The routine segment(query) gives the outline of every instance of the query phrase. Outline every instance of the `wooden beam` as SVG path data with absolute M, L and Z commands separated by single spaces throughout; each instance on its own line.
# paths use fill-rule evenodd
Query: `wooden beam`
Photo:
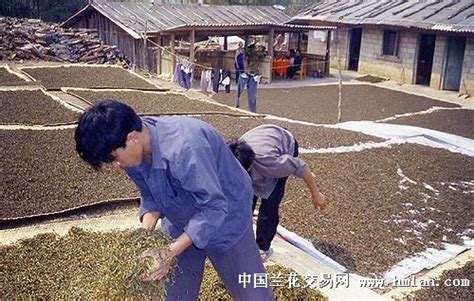
M 161 75 L 162 71 L 162 57 L 161 52 L 162 54 L 162 49 L 160 48 L 157 49 L 156 57 L 157 63 L 156 62 L 157 69 L 157 71 L 156 69 L 158 75 Z M 162 36 L 158 36 L 157 38 L 157 42 L 159 46 L 163 46 L 163 40 Z
M 271 28 L 269 33 L 268 46 L 268 53 L 271 58 L 273 58 L 274 54 L 273 48 L 274 42 L 274 28 Z
M 172 69 L 171 67 L 172 72 L 172 76 L 174 75 L 175 71 L 176 61 L 175 44 L 175 35 L 173 32 L 170 37 L 170 43 L 171 51 L 172 59 L 171 57 L 172 65 Z
M 324 72 L 325 76 L 329 76 L 330 72 L 330 59 L 331 55 L 330 51 L 331 47 L 331 37 L 332 31 L 330 30 L 327 31 L 326 49 L 326 53 L 324 67 Z
M 147 70 L 149 70 L 148 65 L 148 58 L 147 53 L 148 55 L 147 42 L 147 20 L 145 23 L 145 28 L 143 36 L 143 49 L 142 53 L 143 65 L 142 67 Z
M 195 29 L 193 28 L 190 33 L 190 53 L 189 58 L 190 62 L 194 63 L 195 55 L 194 49 L 195 39 Z

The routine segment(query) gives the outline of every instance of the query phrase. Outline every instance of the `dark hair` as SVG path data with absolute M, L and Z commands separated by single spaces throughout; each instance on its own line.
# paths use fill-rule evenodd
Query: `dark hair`
M 239 139 L 236 139 L 226 142 L 234 155 L 245 169 L 248 170 L 252 164 L 253 162 L 255 157 L 255 153 L 251 147 L 247 144 L 245 140 Z
M 79 119 L 78 125 L 75 133 L 76 149 L 80 157 L 98 171 L 101 167 L 103 163 L 113 162 L 111 154 L 113 150 L 125 146 L 128 134 L 133 131 L 142 131 L 142 121 L 131 107 L 125 104 L 112 99 L 106 99 L 95 104 L 86 110 Z

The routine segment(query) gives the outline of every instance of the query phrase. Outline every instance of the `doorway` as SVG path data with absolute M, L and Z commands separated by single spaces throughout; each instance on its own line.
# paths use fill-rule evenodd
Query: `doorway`
M 361 43 L 362 28 L 355 28 L 350 30 L 350 35 L 349 54 L 349 58 L 348 69 L 350 70 L 357 71 L 358 69 L 359 60 Z
M 422 34 L 420 38 L 418 53 L 417 69 L 416 78 L 416 84 L 424 85 L 428 86 L 430 85 L 433 61 L 435 46 L 436 35 L 432 34 Z
M 444 71 L 443 90 L 459 91 L 461 82 L 463 62 L 465 49 L 466 39 L 465 37 L 459 37 L 449 36 L 447 39 L 447 47 L 446 62 Z

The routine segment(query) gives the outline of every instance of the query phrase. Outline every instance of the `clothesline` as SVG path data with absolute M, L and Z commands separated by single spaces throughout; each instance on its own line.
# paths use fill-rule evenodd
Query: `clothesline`
M 165 47 L 162 46 L 155 42 L 150 40 L 147 38 L 146 40 L 155 46 L 159 48 L 163 51 L 165 51 L 173 56 L 177 59 L 179 60 L 183 60 L 184 58 L 181 56 L 177 55 L 177 54 L 172 52 Z M 205 70 L 212 70 L 212 67 L 207 66 L 199 64 L 194 62 L 189 62 L 192 64 Z
M 185 60 L 190 61 L 187 57 L 174 53 L 166 47 L 159 44 L 147 38 L 146 37 L 146 42 L 149 43 L 176 58 L 178 62 L 185 61 Z M 322 60 L 320 61 L 313 62 L 307 63 L 303 63 L 299 65 L 301 66 L 309 66 L 318 65 L 324 63 L 329 63 L 329 60 Z M 194 62 L 190 62 L 193 66 L 201 68 L 203 70 L 212 70 L 213 68 L 206 65 L 204 65 Z M 121 35 L 128 36 L 128 34 L 126 34 L 118 32 L 113 32 L 115 34 Z M 112 33 L 111 31 L 101 30 L 101 32 L 110 33 Z M 238 71 L 235 69 L 228 69 L 232 72 Z M 278 60 L 280 60 L 275 58 L 274 61 Z

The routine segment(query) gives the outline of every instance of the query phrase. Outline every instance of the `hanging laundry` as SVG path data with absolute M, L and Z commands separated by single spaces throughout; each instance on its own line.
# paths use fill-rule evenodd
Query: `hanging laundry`
M 186 60 L 184 60 L 179 63 L 176 64 L 174 77 L 174 81 L 180 86 L 187 90 L 191 89 L 192 81 L 193 64 Z
M 230 93 L 231 75 L 231 71 L 228 69 L 226 69 L 222 71 L 221 82 L 220 82 L 225 88 L 226 93 Z
M 182 65 L 181 63 L 177 63 L 175 69 L 175 71 L 173 79 L 174 82 L 181 86 L 183 81 L 183 79 L 181 69 Z
M 211 70 L 203 70 L 201 73 L 201 80 L 200 85 L 202 93 L 203 92 L 207 92 L 207 91 L 212 89 L 212 77 Z
M 222 70 L 218 68 L 214 68 L 212 71 L 212 77 L 213 91 L 216 93 L 218 93 L 220 81 L 221 81 L 221 76 Z
M 235 107 L 240 108 L 240 97 L 245 89 L 247 89 L 247 93 L 248 105 L 249 111 L 256 112 L 257 93 L 257 89 L 260 82 L 261 76 L 259 75 L 255 75 L 246 73 L 242 73 L 239 77 L 238 81 L 236 101 L 235 102 Z

